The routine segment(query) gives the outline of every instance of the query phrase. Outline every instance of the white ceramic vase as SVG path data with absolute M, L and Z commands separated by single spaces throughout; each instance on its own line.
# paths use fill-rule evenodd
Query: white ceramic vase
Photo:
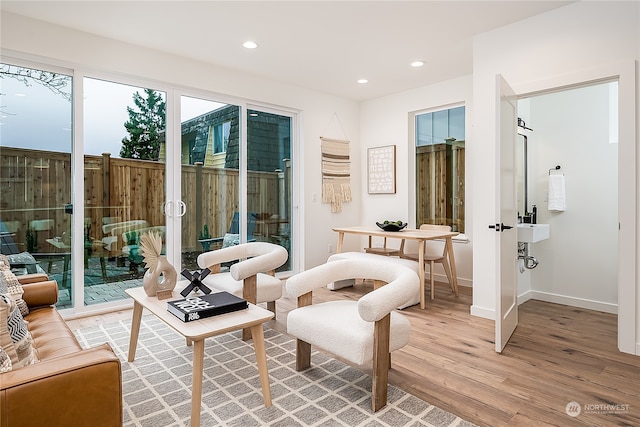
M 168 290 L 172 290 L 175 288 L 177 281 L 177 273 L 174 267 L 170 264 L 165 256 L 160 256 L 154 269 L 148 269 L 143 276 L 143 288 L 148 296 L 156 296 L 158 291 Z

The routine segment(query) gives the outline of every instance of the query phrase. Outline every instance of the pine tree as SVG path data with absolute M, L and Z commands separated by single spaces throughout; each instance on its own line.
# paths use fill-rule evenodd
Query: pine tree
M 145 99 L 137 90 L 133 96 L 133 99 L 137 110 L 131 107 L 127 107 L 127 111 L 129 115 L 129 120 L 123 124 L 130 136 L 123 138 L 120 154 L 121 158 L 128 158 L 157 161 L 159 159 L 160 147 L 160 132 L 165 131 L 166 117 L 166 104 L 161 93 L 150 89 L 144 89 Z

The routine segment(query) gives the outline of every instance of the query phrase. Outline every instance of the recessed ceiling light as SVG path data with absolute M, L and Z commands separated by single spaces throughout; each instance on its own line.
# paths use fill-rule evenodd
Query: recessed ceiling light
M 361 79 L 357 80 L 357 83 L 361 84 L 365 84 L 369 82 L 368 81 L 367 79 Z
M 252 41 L 247 41 L 243 43 L 243 46 L 248 49 L 254 49 L 258 47 L 257 43 L 256 43 Z
M 419 60 L 411 63 L 411 67 L 416 67 L 414 68 L 421 67 L 424 65 L 424 62 Z

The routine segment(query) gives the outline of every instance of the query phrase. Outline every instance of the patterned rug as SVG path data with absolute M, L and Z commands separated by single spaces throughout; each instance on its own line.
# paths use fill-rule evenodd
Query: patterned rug
M 374 414 L 370 408 L 371 377 L 362 371 L 317 351 L 312 353 L 312 368 L 302 372 L 295 372 L 295 339 L 265 327 L 265 338 L 273 405 L 268 408 L 264 407 L 252 343 L 241 341 L 239 331 L 205 340 L 205 351 L 201 426 L 257 426 L 431 426 L 466 427 L 472 424 L 421 400 L 393 386 L 389 386 L 387 406 Z M 122 362 L 124 407 L 123 420 L 125 427 L 154 426 L 183 426 L 189 424 L 190 415 L 192 347 L 187 347 L 183 338 L 152 315 L 144 315 L 142 321 L 135 362 L 126 362 L 130 332 L 130 320 L 76 330 L 75 333 L 83 347 L 91 347 L 108 341 Z

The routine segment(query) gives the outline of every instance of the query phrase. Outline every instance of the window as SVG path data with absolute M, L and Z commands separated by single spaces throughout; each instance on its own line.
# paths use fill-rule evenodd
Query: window
M 214 145 L 213 143 L 214 154 L 222 153 L 226 152 L 229 141 L 231 129 L 231 121 L 225 121 L 224 123 L 220 124 L 214 126 Z
M 464 198 L 465 192 L 464 169 L 465 161 L 464 157 L 465 137 L 465 106 L 415 114 L 416 174 L 416 225 L 433 224 L 450 225 L 453 231 L 464 232 Z

